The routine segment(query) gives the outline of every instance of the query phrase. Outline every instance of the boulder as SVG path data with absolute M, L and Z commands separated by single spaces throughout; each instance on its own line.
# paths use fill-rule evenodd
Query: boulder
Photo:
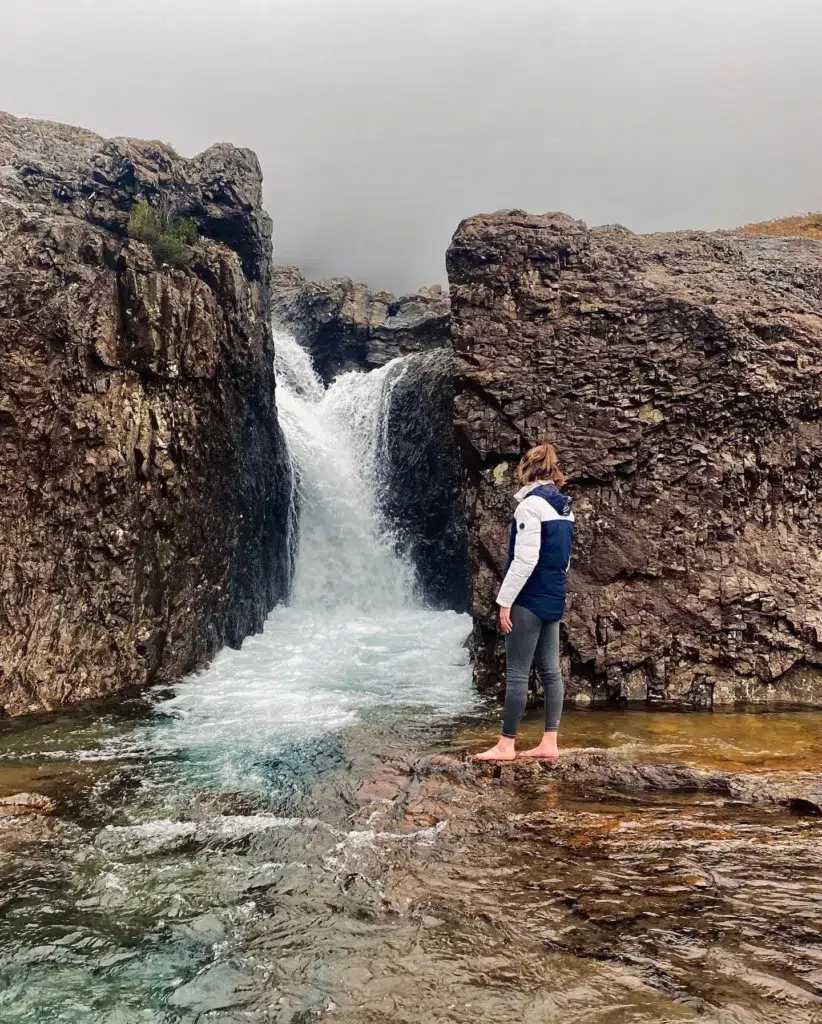
M 236 645 L 257 629 L 289 586 L 286 541 L 290 469 L 276 414 L 270 306 L 271 223 L 261 206 L 261 171 L 253 152 L 220 144 L 187 161 L 161 142 L 101 138 L 87 130 L 0 114 L 0 696 L 0 708 L 12 714 L 54 707 L 178 677 L 206 663 L 222 645 Z M 128 237 L 129 214 L 138 200 L 194 221 L 200 237 L 182 266 L 161 265 L 146 245 Z
M 327 385 L 340 372 L 355 369 L 371 369 L 384 365 L 397 356 L 447 346 L 449 342 L 450 307 L 448 297 L 439 286 L 427 287 L 412 295 L 398 298 L 386 291 L 375 291 L 348 278 L 330 278 L 307 282 L 295 267 L 275 267 L 272 290 L 274 315 L 311 354 L 316 370 Z
M 762 238 L 695 232 L 638 236 L 621 227 L 590 228 L 566 215 L 506 211 L 467 219 L 459 226 L 448 252 L 456 381 L 456 423 L 468 474 L 469 545 L 477 679 L 484 690 L 502 689 L 501 643 L 495 627 L 494 598 L 502 573 L 513 501 L 515 465 L 523 452 L 541 441 L 555 442 L 568 476 L 578 518 L 564 635 L 571 696 L 582 700 L 633 700 L 706 707 L 738 701 L 790 701 L 822 706 L 822 589 L 820 471 L 822 464 L 822 241 L 797 238 Z
M 30 814 L 49 814 L 53 812 L 55 807 L 54 801 L 48 797 L 37 793 L 18 793 L 0 798 L 0 815 L 19 816 Z
M 389 370 L 384 449 L 382 453 L 379 499 L 383 513 L 396 532 L 399 549 L 414 563 L 420 596 L 433 607 L 465 611 L 467 604 L 467 543 L 463 503 L 463 472 L 454 434 L 454 390 L 452 357 L 449 349 L 442 348 L 412 355 Z

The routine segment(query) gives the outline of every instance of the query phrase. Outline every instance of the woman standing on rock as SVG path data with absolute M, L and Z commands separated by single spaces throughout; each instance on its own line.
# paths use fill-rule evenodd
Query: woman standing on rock
M 506 635 L 507 679 L 502 731 L 498 744 L 475 757 L 480 760 L 512 760 L 516 757 L 515 736 L 526 706 L 528 682 L 534 655 L 545 694 L 545 723 L 543 737 L 538 746 L 522 753 L 521 757 L 554 758 L 558 757 L 557 736 L 563 702 L 564 690 L 559 658 L 559 626 L 565 607 L 568 568 L 571 554 L 574 524 L 571 499 L 559 491 L 565 482 L 553 445 L 543 444 L 529 450 L 518 465 L 518 478 L 521 488 L 515 496 L 518 503 L 511 528 L 506 574 L 496 600 L 499 607 L 500 627 Z

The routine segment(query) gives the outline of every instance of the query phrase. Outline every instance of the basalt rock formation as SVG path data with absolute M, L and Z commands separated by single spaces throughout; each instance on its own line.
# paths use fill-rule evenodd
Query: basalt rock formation
M 591 228 L 560 213 L 538 216 L 512 211 L 467 219 L 459 226 L 448 253 L 457 390 L 456 424 L 469 475 L 469 544 L 478 682 L 488 690 L 501 689 L 500 641 L 494 626 L 494 599 L 503 566 L 514 489 L 513 467 L 523 451 L 543 439 L 557 442 L 568 475 L 578 520 L 565 634 L 571 694 L 581 700 L 639 700 L 697 706 L 782 700 L 822 705 L 822 507 L 819 490 L 822 461 L 822 242 L 807 239 L 757 238 L 695 232 L 638 236 L 620 227 Z
M 253 152 L 220 144 L 187 161 L 162 143 L 103 138 L 82 129 L 0 115 L 0 701 L 10 714 L 53 707 L 152 682 L 173 680 L 261 627 L 265 615 L 288 588 L 289 570 L 285 547 L 290 470 L 276 415 L 269 316 L 271 225 L 261 206 L 261 171 Z M 200 236 L 183 267 L 159 266 L 146 244 L 128 238 L 128 214 L 138 199 L 194 220 Z
M 449 345 L 450 307 L 448 297 L 439 286 L 423 288 L 417 294 L 397 298 L 388 292 L 372 290 L 347 278 L 331 278 L 307 282 L 296 268 L 280 266 L 274 269 L 272 289 L 273 311 L 281 322 L 311 354 L 316 370 L 327 385 L 340 372 L 356 369 L 371 369 L 384 365 L 397 356 Z

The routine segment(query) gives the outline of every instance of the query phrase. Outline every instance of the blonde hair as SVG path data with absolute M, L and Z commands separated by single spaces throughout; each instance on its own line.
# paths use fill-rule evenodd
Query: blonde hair
M 560 467 L 556 451 L 551 444 L 545 443 L 532 448 L 522 457 L 517 470 L 517 476 L 520 484 L 525 485 L 541 480 L 551 481 L 560 488 L 564 485 L 566 478 Z

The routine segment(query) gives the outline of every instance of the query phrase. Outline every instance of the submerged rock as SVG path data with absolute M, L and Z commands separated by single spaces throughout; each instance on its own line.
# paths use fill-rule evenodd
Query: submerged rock
M 44 795 L 33 793 L 19 793 L 0 798 L 0 815 L 18 816 L 30 814 L 49 814 L 53 812 L 55 807 L 54 801 Z
M 449 345 L 450 331 L 450 301 L 440 286 L 427 287 L 412 295 L 397 298 L 389 292 L 370 290 L 367 285 L 345 278 L 330 278 L 307 282 L 296 268 L 279 266 L 274 269 L 272 292 L 274 314 L 311 354 L 316 370 L 326 384 L 341 372 L 354 369 L 371 369 L 384 365 L 397 356 Z
M 450 776 L 467 782 L 492 776 L 506 784 L 517 784 L 555 780 L 583 791 L 589 800 L 594 794 L 633 793 L 706 793 L 728 798 L 741 804 L 782 806 L 800 815 L 822 817 L 822 774 L 809 772 L 793 773 L 783 779 L 778 774 L 771 779 L 760 774 L 703 769 L 683 764 L 653 764 L 597 752 L 569 750 L 555 761 L 522 759 L 499 763 L 450 761 L 443 757 L 431 759 L 419 769 L 422 774 Z
M 0 492 L 3 496 L 0 538 L 0 707 L 13 714 L 61 705 L 180 676 L 207 662 L 218 649 L 260 629 L 267 613 L 289 588 L 286 537 L 290 470 L 276 415 L 269 315 L 271 224 L 261 205 L 261 171 L 253 152 L 217 144 L 189 161 L 159 142 L 103 138 L 82 129 L 0 115 Z M 138 200 L 194 221 L 200 237 L 180 266 L 161 265 L 146 245 L 127 237 L 130 212 Z
M 227 964 L 218 964 L 209 968 L 190 982 L 181 986 L 173 992 L 169 999 L 170 1005 L 200 1013 L 242 1006 L 252 998 L 253 978 Z
M 812 1023 L 818 1015 L 820 868 L 819 818 L 790 814 L 788 795 L 819 788 L 820 772 L 770 769 L 783 761 L 778 730 L 773 758 L 751 772 L 719 771 L 667 761 L 653 731 L 645 747 L 565 751 L 556 763 L 520 761 L 494 766 L 441 755 L 394 767 L 394 797 L 363 784 L 358 820 L 367 824 L 384 849 L 379 867 L 361 859 L 349 864 L 382 886 L 384 902 L 396 921 L 417 922 L 418 930 L 406 956 L 414 959 L 413 986 L 404 972 L 388 981 L 395 1005 L 429 1019 L 436 1004 L 454 1006 L 454 1020 L 472 1022 L 502 992 L 496 1019 L 506 1021 L 570 1019 L 678 1020 L 698 1006 L 701 1018 L 713 1020 L 740 1008 L 740 1020 L 782 1018 Z M 349 986 L 358 1006 L 371 1005 L 386 988 L 353 971 Z M 386 841 L 387 835 L 436 824 L 433 843 Z M 372 953 L 367 966 L 380 979 L 379 962 Z M 391 767 L 383 762 L 376 778 L 385 779 Z
M 469 473 L 469 546 L 478 682 L 485 691 L 502 689 L 501 644 L 495 626 L 494 598 L 502 572 L 515 487 L 513 469 L 522 452 L 542 440 L 557 443 L 575 501 L 578 526 L 566 623 L 566 648 L 572 675 L 570 694 L 581 699 L 636 700 L 699 706 L 779 700 L 822 705 L 822 637 L 819 485 L 822 443 L 822 242 L 805 239 L 749 238 L 694 232 L 640 236 L 620 227 L 590 228 L 562 214 L 534 215 L 511 210 L 462 222 L 448 252 L 457 387 L 456 423 Z

